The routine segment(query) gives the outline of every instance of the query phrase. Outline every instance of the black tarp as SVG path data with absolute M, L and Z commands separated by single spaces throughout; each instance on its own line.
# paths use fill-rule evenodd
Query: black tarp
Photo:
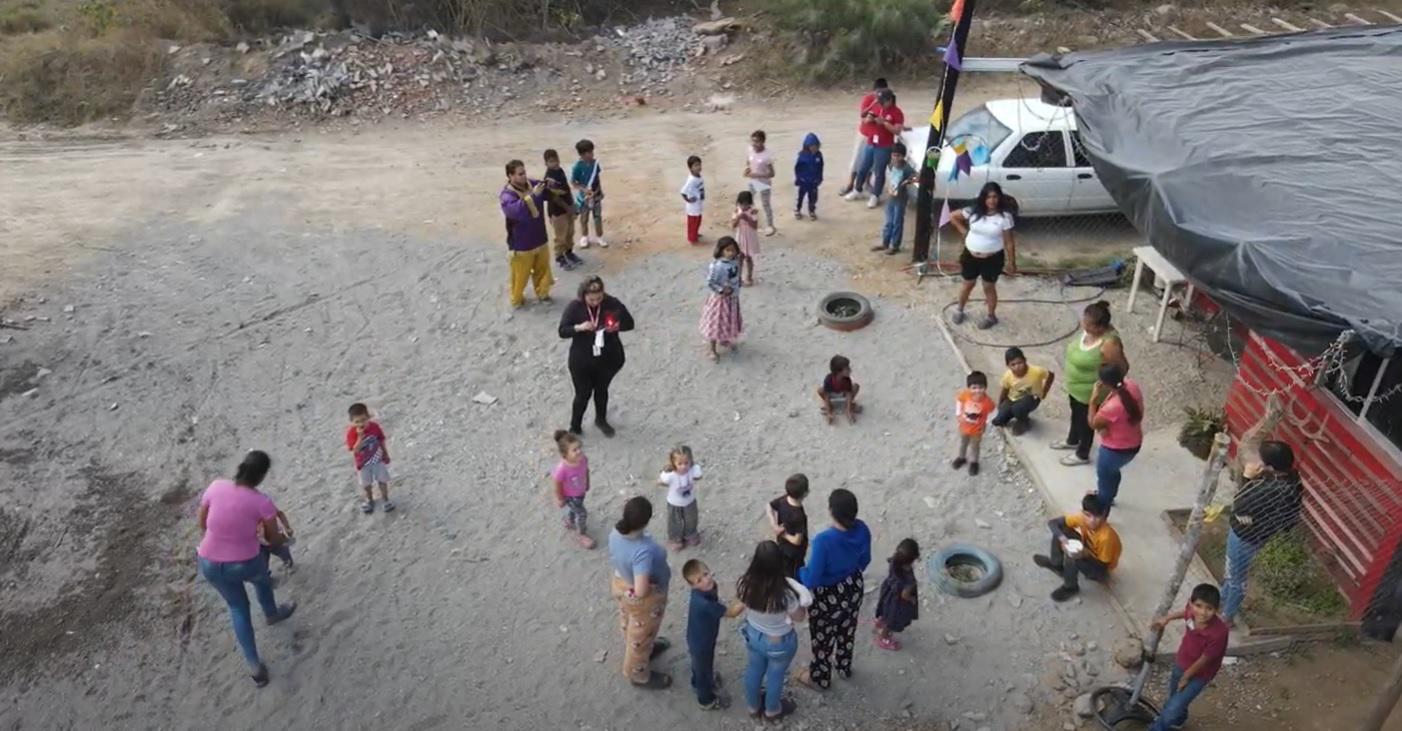
M 1028 59 L 1021 70 L 1073 103 L 1082 140 L 1099 176 L 1120 207 L 1156 249 L 1253 330 L 1309 354 L 1318 353 L 1347 328 L 1355 331 L 1369 350 L 1390 356 L 1402 339 L 1402 26 L 1367 26 L 1237 40 L 1158 43 L 1121 49 Z

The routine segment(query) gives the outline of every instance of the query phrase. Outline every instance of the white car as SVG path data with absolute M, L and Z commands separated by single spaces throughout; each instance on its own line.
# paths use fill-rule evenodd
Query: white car
M 949 199 L 952 206 L 972 203 L 984 183 L 995 182 L 1017 200 L 1020 217 L 1041 217 L 1109 213 L 1120 210 L 1096 175 L 1080 144 L 1075 114 L 1070 107 L 1051 106 L 1038 99 L 1006 99 L 990 101 L 964 114 L 950 124 L 936 178 L 935 200 Z M 974 158 L 971 172 L 961 172 L 956 182 L 948 180 L 957 158 L 952 146 L 961 142 Z M 902 133 L 902 139 L 914 159 L 925 149 L 929 126 Z

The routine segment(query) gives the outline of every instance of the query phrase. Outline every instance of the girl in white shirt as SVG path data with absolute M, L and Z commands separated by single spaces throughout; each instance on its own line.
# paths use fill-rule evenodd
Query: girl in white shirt
M 951 222 L 965 239 L 965 246 L 960 258 L 963 283 L 958 300 L 958 306 L 951 318 L 954 324 L 960 324 L 966 319 L 965 308 L 977 280 L 982 279 L 987 315 L 978 324 L 979 329 L 989 329 L 998 323 L 996 312 L 998 300 L 996 284 L 1002 272 L 1016 275 L 1016 243 L 1013 230 L 1015 223 L 1015 201 L 1004 194 L 998 183 L 990 182 L 983 186 L 974 205 L 952 214 Z
M 777 543 L 766 540 L 756 546 L 748 569 L 737 583 L 737 597 L 746 607 L 745 621 L 740 629 L 748 650 L 748 662 L 743 682 L 747 707 L 751 715 L 774 721 L 796 710 L 796 703 L 783 697 L 783 685 L 798 648 L 798 637 L 794 627 L 795 622 L 804 620 L 813 601 L 813 594 L 800 583 L 788 576 L 788 561 Z
M 700 541 L 698 524 L 699 512 L 695 490 L 696 482 L 702 478 L 701 468 L 694 463 L 691 448 L 680 444 L 670 451 L 666 467 L 659 477 L 659 484 L 667 487 L 668 518 L 667 522 L 669 546 L 672 551 L 679 551 L 689 545 L 698 545 Z

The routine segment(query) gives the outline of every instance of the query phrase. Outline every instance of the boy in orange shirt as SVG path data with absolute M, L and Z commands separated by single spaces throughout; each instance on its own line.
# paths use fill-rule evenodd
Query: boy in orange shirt
M 952 462 L 953 468 L 957 470 L 968 464 L 970 475 L 977 475 L 979 471 L 979 459 L 981 442 L 988 419 L 997 407 L 987 393 L 987 379 L 985 374 L 979 371 L 973 371 L 967 376 L 965 389 L 961 389 L 956 397 L 956 414 L 960 436 L 960 443 L 958 455 Z M 972 448 L 971 459 L 965 459 Z
M 1081 512 L 1050 520 L 1048 525 L 1053 533 L 1049 555 L 1034 554 L 1034 563 L 1061 576 L 1064 584 L 1052 592 L 1051 597 L 1058 602 L 1065 601 L 1079 592 L 1078 576 L 1083 575 L 1092 580 L 1102 582 L 1108 579 L 1110 573 L 1116 566 L 1123 549 L 1117 532 L 1108 524 L 1108 510 L 1094 493 L 1083 496 Z

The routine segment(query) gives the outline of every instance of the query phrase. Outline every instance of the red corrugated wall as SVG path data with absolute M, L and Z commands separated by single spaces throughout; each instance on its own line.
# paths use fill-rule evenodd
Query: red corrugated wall
M 1286 442 L 1294 449 L 1305 488 L 1304 519 L 1318 554 L 1349 601 L 1354 620 L 1363 615 L 1402 536 L 1402 460 L 1368 431 L 1331 395 L 1315 387 L 1313 375 L 1288 370 L 1306 362 L 1298 353 L 1280 344 L 1250 332 L 1226 406 L 1229 432 L 1237 438 L 1260 419 L 1266 399 L 1247 386 L 1266 391 L 1281 390 L 1285 416 L 1273 437 Z

